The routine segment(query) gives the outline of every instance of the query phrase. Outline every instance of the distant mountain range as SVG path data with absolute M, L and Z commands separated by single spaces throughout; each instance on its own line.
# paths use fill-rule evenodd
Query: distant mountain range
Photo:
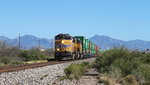
M 125 41 L 112 38 L 106 36 L 102 36 L 96 35 L 92 37 L 88 40 L 90 40 L 97 45 L 103 49 L 106 50 L 113 48 L 114 44 L 116 46 L 122 46 L 123 45 L 130 49 L 134 49 L 143 50 L 150 49 L 150 41 L 138 40 Z
M 35 48 L 33 47 L 38 47 L 39 45 L 39 39 L 40 39 L 40 44 L 41 48 L 45 49 L 52 48 L 52 43 L 55 41 L 53 39 L 39 38 L 34 36 L 32 35 L 24 35 L 26 36 L 21 36 L 20 38 L 20 42 L 21 48 L 26 49 Z M 11 39 L 4 36 L 0 36 L 0 41 L 5 41 L 9 44 L 14 46 L 18 46 L 19 44 L 19 38 Z
M 121 46 L 123 45 L 130 49 L 137 49 L 141 50 L 150 49 L 150 41 L 139 40 L 125 41 L 116 39 L 106 36 L 94 35 L 96 36 L 94 36 L 88 39 L 97 45 L 101 48 L 105 50 L 107 50 L 113 48 L 114 44 L 116 46 Z M 26 36 L 21 36 L 20 39 L 21 47 L 27 49 L 34 47 L 38 47 L 39 43 L 39 38 L 32 35 L 24 35 Z M 41 47 L 45 49 L 52 48 L 54 40 L 52 39 L 40 38 L 40 43 Z M 4 36 L 0 36 L 0 41 L 5 41 L 9 44 L 13 45 L 14 46 L 18 46 L 19 42 L 18 38 L 12 39 L 8 38 Z

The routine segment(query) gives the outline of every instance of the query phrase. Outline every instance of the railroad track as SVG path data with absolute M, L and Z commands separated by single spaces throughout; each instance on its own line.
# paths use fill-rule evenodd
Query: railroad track
M 10 66 L 0 67 L 0 73 L 9 72 L 20 70 L 22 70 L 32 68 L 36 68 L 45 66 L 50 65 L 58 64 L 67 62 L 69 61 L 49 61 L 51 62 L 38 63 L 28 64 L 22 65 Z
M 76 61 L 78 60 L 68 60 L 64 61 L 52 61 L 40 63 L 26 64 L 22 65 L 10 66 L 0 67 L 0 73 L 9 72 L 20 70 L 22 70 L 32 68 L 36 68 L 50 65 L 59 64 L 69 62 Z M 83 60 L 83 59 L 82 58 L 82 60 Z

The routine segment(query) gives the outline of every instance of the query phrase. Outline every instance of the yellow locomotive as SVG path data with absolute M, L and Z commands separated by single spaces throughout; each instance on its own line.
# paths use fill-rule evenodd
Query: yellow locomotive
M 74 38 L 68 34 L 60 34 L 56 36 L 55 37 L 55 58 L 56 60 L 60 60 L 64 58 L 73 58 L 71 59 L 81 58 L 83 56 L 82 51 L 82 45 L 80 41 L 75 38 Z

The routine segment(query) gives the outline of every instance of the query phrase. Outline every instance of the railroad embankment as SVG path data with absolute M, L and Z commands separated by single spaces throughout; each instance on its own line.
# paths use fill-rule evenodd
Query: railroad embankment
M 50 84 L 50 85 L 54 83 L 56 80 L 62 76 L 65 76 L 64 69 L 68 67 L 70 64 L 74 62 L 75 63 L 80 63 L 84 61 L 84 62 L 88 62 L 92 63 L 95 59 L 96 58 L 91 58 L 89 59 L 88 59 L 76 61 L 60 64 L 58 64 L 47 66 L 36 68 L 21 70 L 20 71 L 8 72 L 0 74 L 0 85 L 46 85 Z

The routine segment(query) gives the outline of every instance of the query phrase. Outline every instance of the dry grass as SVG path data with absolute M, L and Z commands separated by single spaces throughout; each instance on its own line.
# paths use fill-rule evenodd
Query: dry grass
M 129 75 L 121 79 L 121 82 L 125 84 L 137 85 L 141 85 L 136 81 L 136 79 L 133 75 Z
M 100 82 L 105 84 L 108 85 L 119 85 L 119 82 L 116 80 L 103 75 L 100 75 L 99 78 Z

